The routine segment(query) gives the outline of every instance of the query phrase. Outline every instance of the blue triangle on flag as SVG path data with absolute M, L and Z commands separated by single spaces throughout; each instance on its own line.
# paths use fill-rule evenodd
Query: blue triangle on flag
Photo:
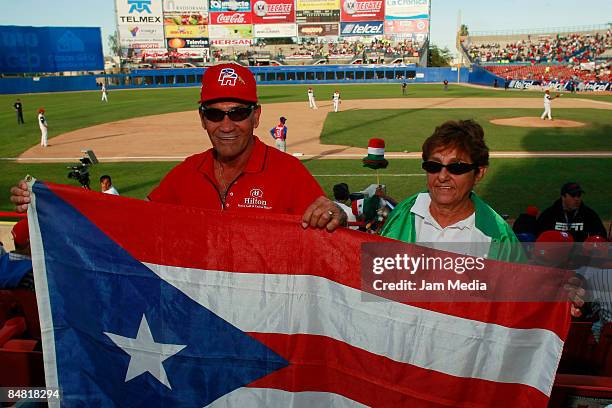
M 287 361 L 264 345 L 194 301 L 159 277 L 129 254 L 84 216 L 49 190 L 45 185 L 37 182 L 34 186 L 37 213 L 44 246 L 45 265 L 51 308 L 58 380 L 64 403 L 103 406 L 189 407 L 204 406 L 224 395 L 288 365 Z M 105 332 L 135 339 L 143 314 L 147 319 L 154 342 L 187 346 L 163 362 L 171 390 L 148 371 L 125 382 L 130 356 L 106 336 Z

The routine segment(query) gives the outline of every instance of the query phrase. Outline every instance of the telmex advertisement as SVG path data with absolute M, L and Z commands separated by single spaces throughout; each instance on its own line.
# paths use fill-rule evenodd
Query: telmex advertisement
M 385 0 L 385 11 L 386 19 L 424 19 L 429 17 L 429 0 Z
M 167 13 L 208 13 L 208 5 L 206 0 L 163 0 L 163 11 Z
M 293 37 L 297 36 L 297 24 L 261 24 L 259 25 L 254 25 L 253 33 L 255 37 L 260 38 L 289 37 Z
M 204 48 L 209 46 L 209 38 L 191 38 L 193 39 L 185 38 L 168 38 L 166 42 L 167 42 L 168 48 L 180 49 L 185 48 Z
M 210 4 L 209 11 L 214 12 L 223 12 L 232 11 L 249 12 L 251 9 L 249 0 L 210 0 Z
M 213 25 L 209 26 L 209 33 L 211 38 L 220 39 L 252 39 L 253 35 L 252 32 L 252 25 Z M 215 42 L 211 41 L 211 44 L 217 45 Z
M 237 25 L 252 24 L 251 13 L 245 12 L 210 12 L 210 21 L 211 25 Z
M 296 10 L 333 10 L 331 9 L 340 10 L 340 0 L 296 0 Z
M 160 25 L 148 25 L 119 25 L 118 28 L 122 48 L 128 48 L 137 49 L 141 48 L 146 49 L 150 49 L 163 48 L 165 45 L 163 27 Z
M 143 0 L 139 1 L 129 0 L 116 0 L 117 20 L 119 25 L 128 24 L 162 24 L 162 4 L 161 0 Z
M 168 38 L 174 37 L 179 38 L 197 38 L 208 37 L 208 26 L 201 25 L 197 26 L 186 26 L 168 25 L 164 27 L 165 36 Z
M 296 21 L 299 23 L 308 23 L 331 22 L 340 22 L 340 10 L 313 10 L 299 11 L 299 9 L 296 13 Z
M 254 24 L 292 23 L 296 22 L 295 17 L 294 0 L 257 0 L 253 3 L 252 18 Z
M 420 19 L 418 20 L 384 20 L 384 30 L 385 34 L 391 34 L 414 33 L 427 33 L 428 29 L 429 19 Z
M 298 25 L 298 32 L 299 36 L 310 37 L 333 36 L 338 36 L 339 30 L 339 23 L 320 23 L 318 24 L 302 24 Z
M 342 0 L 341 3 L 342 6 L 341 11 L 341 21 L 351 22 L 364 21 L 380 21 L 384 20 L 384 0 Z

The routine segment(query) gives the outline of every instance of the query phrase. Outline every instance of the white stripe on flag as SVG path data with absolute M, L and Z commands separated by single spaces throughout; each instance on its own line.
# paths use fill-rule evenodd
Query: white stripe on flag
M 321 277 L 211 271 L 150 264 L 145 264 L 155 273 L 197 302 L 241 330 L 247 332 L 323 335 L 391 359 L 455 376 L 477 378 L 498 382 L 527 384 L 548 396 L 563 343 L 555 333 L 544 329 L 515 329 L 489 323 L 451 316 L 390 301 L 364 301 L 361 291 L 337 283 Z M 457 362 L 474 362 L 474 364 L 462 364 Z
M 321 392 L 297 392 L 295 393 L 282 390 L 272 389 L 242 387 L 230 393 L 223 396 L 207 406 L 216 408 L 223 407 L 233 408 L 238 407 L 244 408 L 249 407 L 284 408 L 288 407 L 297 408 L 329 407 L 340 408 L 351 408 L 366 407 L 366 406 L 338 394 Z
M 384 156 L 385 152 L 385 150 L 384 148 L 380 148 L 368 147 L 368 153 L 369 155 Z

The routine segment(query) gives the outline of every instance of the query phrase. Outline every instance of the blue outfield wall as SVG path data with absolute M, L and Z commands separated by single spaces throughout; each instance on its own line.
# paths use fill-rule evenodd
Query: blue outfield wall
M 450 82 L 468 82 L 469 72 L 467 68 L 458 69 L 447 67 L 436 68 L 418 67 L 411 65 L 386 66 L 356 65 L 342 65 L 330 66 L 299 66 L 249 67 L 255 75 L 258 83 L 263 84 L 378 83 L 397 83 L 402 81 L 402 77 L 407 78 L 410 83 L 421 83 L 442 82 L 446 79 Z M 172 69 L 134 70 L 129 74 L 39 77 L 30 78 L 16 77 L 0 78 L 0 94 L 15 94 L 45 92 L 86 91 L 99 89 L 98 83 L 106 82 L 109 89 L 145 88 L 195 86 L 199 85 L 203 69 L 198 67 L 190 69 Z
M 497 79 L 498 83 L 498 86 L 503 88 L 505 79 L 500 77 L 481 67 L 477 65 L 473 65 L 469 77 L 469 83 L 477 84 L 482 85 L 489 86 L 493 86 L 495 80 Z

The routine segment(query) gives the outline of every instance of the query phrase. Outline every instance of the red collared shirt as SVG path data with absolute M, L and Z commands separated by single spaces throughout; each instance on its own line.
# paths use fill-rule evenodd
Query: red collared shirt
M 152 201 L 211 209 L 219 209 L 232 211 L 280 213 L 302 215 L 306 209 L 315 199 L 324 194 L 318 183 L 297 158 L 265 145 L 254 135 L 255 142 L 251 155 L 243 172 L 229 187 L 224 198 L 218 187 L 214 172 L 213 149 L 189 157 L 170 171 L 148 197 Z

